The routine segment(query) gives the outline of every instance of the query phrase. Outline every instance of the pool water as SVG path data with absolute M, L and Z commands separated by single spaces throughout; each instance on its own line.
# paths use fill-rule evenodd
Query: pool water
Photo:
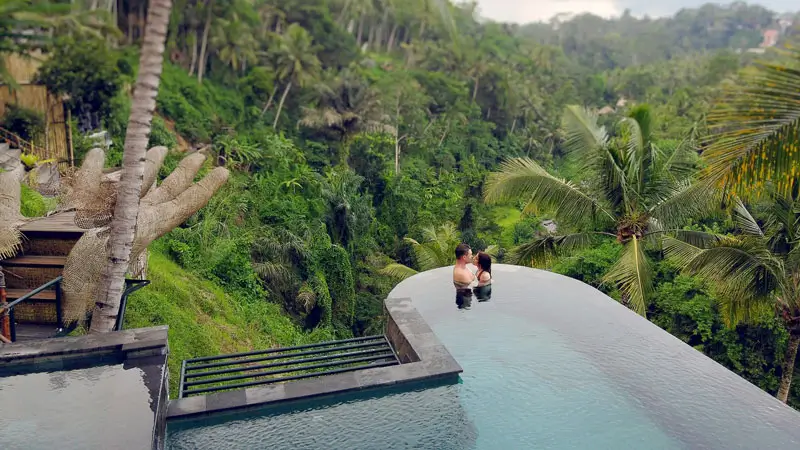
M 593 288 L 572 279 L 542 271 L 498 264 L 494 270 L 491 300 L 467 302 L 457 297 L 451 281 L 451 267 L 422 273 L 400 283 L 389 296 L 412 299 L 414 305 L 464 370 L 459 384 L 405 392 L 390 392 L 380 397 L 340 399 L 201 421 L 170 424 L 167 444 L 172 449 L 224 447 L 228 449 L 262 448 L 391 449 L 399 448 L 474 449 L 544 448 L 549 449 L 712 449 L 800 449 L 800 414 Z
M 92 366 L 69 370 L 49 371 L 0 376 L 0 405 L 4 406 L 0 417 L 0 448 L 15 449 L 51 450 L 55 448 L 74 449 L 147 449 L 152 447 L 154 418 L 144 371 L 136 366 L 127 368 L 122 364 Z

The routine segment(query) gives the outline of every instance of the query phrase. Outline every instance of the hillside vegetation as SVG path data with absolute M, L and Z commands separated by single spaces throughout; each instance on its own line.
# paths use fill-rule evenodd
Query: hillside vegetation
M 382 301 L 399 279 L 385 267 L 395 263 L 418 270 L 426 266 L 421 248 L 428 240 L 465 241 L 477 250 L 494 246 L 499 261 L 541 265 L 589 283 L 630 306 L 632 297 L 624 278 L 610 276 L 628 254 L 624 246 L 637 231 L 620 231 L 640 197 L 618 200 L 622 187 L 605 196 L 603 205 L 632 205 L 615 225 L 563 220 L 564 209 L 551 202 L 532 202 L 532 196 L 508 196 L 490 204 L 484 201 L 489 173 L 496 173 L 509 158 L 529 158 L 549 179 L 571 179 L 570 187 L 598 194 L 597 181 L 575 157 L 575 124 L 606 126 L 607 142 L 621 166 L 645 168 L 660 184 L 631 186 L 630 190 L 654 202 L 666 197 L 660 188 L 691 183 L 703 162 L 696 157 L 706 143 L 708 111 L 739 72 L 756 58 L 778 59 L 772 49 L 759 56 L 745 50 L 759 45 L 765 29 L 779 29 L 782 43 L 792 39 L 793 29 L 771 12 L 756 6 L 705 6 L 662 19 L 639 19 L 629 15 L 609 20 L 588 15 L 521 27 L 475 20 L 474 4 L 457 6 L 443 0 L 380 1 L 362 0 L 183 0 L 175 2 L 150 144 L 172 148 L 164 169 L 168 174 L 185 151 L 203 148 L 213 156 L 208 164 L 228 166 L 232 178 L 202 211 L 153 245 L 149 273 L 153 283 L 130 298 L 126 327 L 169 323 L 173 380 L 181 358 L 379 332 L 382 325 Z M 769 392 L 777 392 L 790 333 L 779 318 L 768 312 L 735 323 L 728 320 L 719 287 L 666 259 L 661 248 L 640 250 L 649 262 L 651 289 L 640 293 L 637 312 Z M 107 165 L 119 165 L 146 2 L 121 2 L 110 19 L 117 36 L 100 39 L 80 31 L 60 34 L 38 76 L 55 93 L 69 95 L 78 158 L 91 148 L 86 132 L 105 128 L 113 139 Z M 676 223 L 679 231 L 731 235 L 738 230 L 729 210 Z M 560 248 L 546 259 L 531 257 L 561 244 L 542 227 L 542 221 L 555 219 L 558 232 L 599 232 L 580 249 Z M 631 164 L 622 148 L 659 153 L 658 164 L 650 157 Z M 794 384 L 789 403 L 800 407 L 800 389 Z M 589 109 L 565 119 L 569 104 Z M 645 214 L 630 223 L 641 225 Z

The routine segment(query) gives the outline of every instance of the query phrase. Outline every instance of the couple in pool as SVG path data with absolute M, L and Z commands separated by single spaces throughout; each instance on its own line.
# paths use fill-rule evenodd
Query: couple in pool
M 469 308 L 471 306 L 473 293 L 479 302 L 488 301 L 491 297 L 491 286 L 492 282 L 491 269 L 491 257 L 484 252 L 479 252 L 474 256 L 470 246 L 462 243 L 457 246 L 455 250 L 456 261 L 453 272 L 453 280 L 456 291 L 456 303 L 459 309 Z M 475 273 L 467 266 L 470 262 L 478 269 Z

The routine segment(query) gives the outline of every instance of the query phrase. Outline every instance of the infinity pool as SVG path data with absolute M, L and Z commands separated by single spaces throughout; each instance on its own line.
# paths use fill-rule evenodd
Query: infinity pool
M 399 448 L 452 449 L 622 449 L 800 449 L 800 414 L 593 288 L 572 279 L 547 272 L 511 266 L 496 265 L 491 300 L 483 302 L 457 297 L 451 281 L 451 267 L 422 273 L 400 283 L 389 296 L 396 298 L 409 298 L 464 370 L 459 384 L 346 398 L 292 405 L 236 415 L 169 424 L 168 447 L 174 449 L 205 448 L 248 449 L 257 448 L 392 449 Z

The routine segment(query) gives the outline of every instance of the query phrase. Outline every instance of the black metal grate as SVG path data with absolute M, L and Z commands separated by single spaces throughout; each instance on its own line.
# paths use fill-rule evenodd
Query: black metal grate
M 180 383 L 180 397 L 184 397 L 212 392 L 322 376 L 373 367 L 378 367 L 401 364 L 385 335 L 378 335 L 329 342 L 233 354 L 196 358 L 184 360 L 182 364 Z

